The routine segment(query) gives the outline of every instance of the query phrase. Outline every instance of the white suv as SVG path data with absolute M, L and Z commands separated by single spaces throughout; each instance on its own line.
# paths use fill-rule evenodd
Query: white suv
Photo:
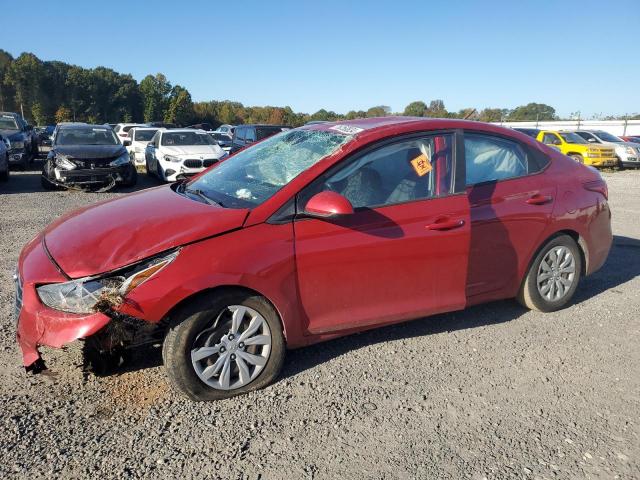
M 135 165 L 145 165 L 145 151 L 147 144 L 151 141 L 155 134 L 160 129 L 151 127 L 135 127 L 128 131 L 129 138 L 123 142 L 129 152 L 131 160 L 133 161 Z
M 148 173 L 156 175 L 160 180 L 171 182 L 197 174 L 228 155 L 205 130 L 185 129 L 159 129 L 148 144 L 145 153 L 146 168 Z
M 124 144 L 124 140 L 128 139 L 129 137 L 128 133 L 132 128 L 137 127 L 143 127 L 147 125 L 132 123 L 117 123 L 113 128 L 113 129 L 120 141 L 120 142 Z

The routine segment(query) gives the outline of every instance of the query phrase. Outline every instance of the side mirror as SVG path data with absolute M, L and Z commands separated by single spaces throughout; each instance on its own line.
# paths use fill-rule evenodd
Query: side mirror
M 131 140 L 129 139 L 124 139 L 123 141 L 123 145 L 126 147 L 127 146 L 131 146 Z
M 323 191 L 313 196 L 307 203 L 305 207 L 305 213 L 311 216 L 325 218 L 353 214 L 354 212 L 353 206 L 347 198 L 335 192 L 329 191 Z

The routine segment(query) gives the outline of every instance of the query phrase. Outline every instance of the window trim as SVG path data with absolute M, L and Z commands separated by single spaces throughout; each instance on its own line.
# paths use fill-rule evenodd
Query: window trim
M 435 130 L 412 132 L 397 136 L 384 138 L 373 142 L 350 154 L 317 176 L 306 185 L 294 196 L 295 208 L 295 214 L 294 221 L 308 219 L 304 214 L 304 206 L 300 204 L 305 193 L 317 183 L 333 175 L 338 171 L 374 151 L 397 143 L 401 143 L 412 139 L 442 135 L 451 135 L 453 139 L 452 144 L 452 176 L 449 193 L 426 198 L 409 200 L 390 204 L 384 204 L 354 208 L 355 213 L 370 210 L 377 210 L 411 203 L 422 202 L 459 195 L 466 195 L 465 188 L 459 191 L 457 179 L 460 175 L 460 164 L 457 160 L 459 151 L 461 134 L 462 130 L 458 129 L 447 129 L 445 130 Z M 464 173 L 464 162 L 462 162 L 462 173 Z
M 460 132 L 462 146 L 460 150 L 462 161 L 465 167 L 464 176 L 465 189 L 472 187 L 490 184 L 495 184 L 530 177 L 544 173 L 551 163 L 552 159 L 547 155 L 520 141 L 509 136 L 497 133 L 472 130 L 465 130 Z M 538 170 L 534 172 L 519 176 L 501 179 L 489 180 L 483 182 L 466 184 L 466 152 L 464 146 L 464 138 L 465 134 L 472 135 L 479 135 L 487 137 L 494 137 L 501 140 L 506 140 L 516 144 L 522 148 L 527 155 L 527 159 L 532 161 L 538 166 Z M 542 156 L 546 160 L 544 165 L 540 164 Z

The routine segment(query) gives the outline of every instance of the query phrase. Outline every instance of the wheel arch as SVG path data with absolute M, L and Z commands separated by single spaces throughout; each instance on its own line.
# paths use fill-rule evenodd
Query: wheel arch
M 546 237 L 531 254 L 521 278 L 521 285 L 523 284 L 529 271 L 533 262 L 540 252 L 550 241 L 559 236 L 566 235 L 572 238 L 576 243 L 581 256 L 581 262 L 582 266 L 580 274 L 584 277 L 589 270 L 589 256 L 587 244 L 585 240 L 577 231 L 569 229 L 562 229 L 551 234 Z
M 183 298 L 168 311 L 161 322 L 166 322 L 168 326 L 176 325 L 173 319 L 175 312 L 188 307 L 189 303 L 197 299 L 230 291 L 238 291 L 253 295 L 259 296 L 265 299 L 271 306 L 277 314 L 283 333 L 286 346 L 287 343 L 287 329 L 281 312 L 276 305 L 268 296 L 257 290 L 242 285 L 226 284 L 204 289 L 193 293 Z

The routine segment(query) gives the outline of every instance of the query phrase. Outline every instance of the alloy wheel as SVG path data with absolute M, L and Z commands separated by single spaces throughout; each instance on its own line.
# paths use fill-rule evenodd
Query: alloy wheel
M 564 246 L 555 246 L 549 250 L 543 258 L 538 269 L 536 280 L 538 291 L 542 297 L 548 301 L 557 301 L 562 299 L 570 290 L 576 278 L 576 264 L 574 256 L 568 248 Z
M 241 305 L 230 305 L 220 312 L 211 327 L 204 330 L 196 337 L 191 352 L 191 359 L 193 367 L 200 380 L 212 388 L 222 390 L 233 390 L 247 385 L 257 377 L 266 365 L 271 351 L 272 339 L 268 323 L 260 313 L 249 307 Z

